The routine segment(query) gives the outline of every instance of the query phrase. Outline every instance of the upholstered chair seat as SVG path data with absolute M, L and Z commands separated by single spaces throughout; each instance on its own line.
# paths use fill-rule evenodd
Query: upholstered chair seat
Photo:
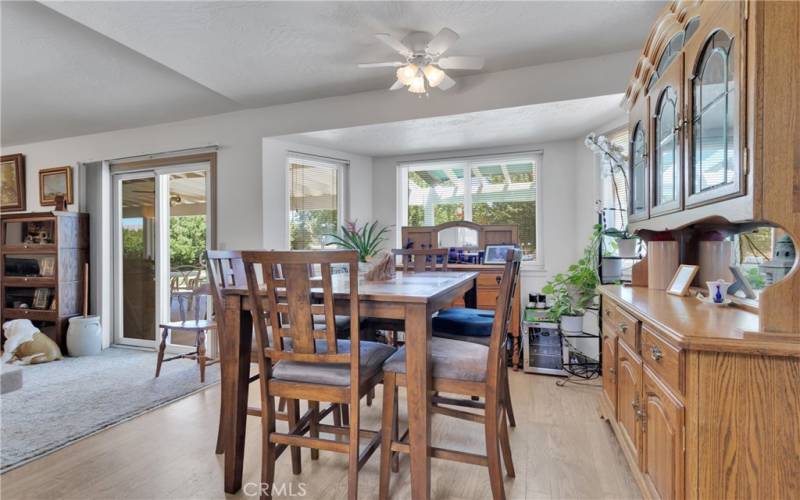
M 329 364 L 288 361 L 279 361 L 273 367 L 272 378 L 277 380 L 336 386 L 348 386 L 350 382 L 350 364 Z M 392 355 L 395 349 L 385 344 L 373 342 L 360 341 L 360 377 L 362 381 L 370 378 L 380 371 L 385 360 Z M 350 353 L 350 342 L 346 340 L 337 340 L 337 350 L 341 353 Z M 325 340 L 315 340 L 317 352 L 326 352 L 327 344 Z M 285 349 L 290 350 L 292 344 L 286 345 L 290 338 L 284 338 Z
M 485 382 L 489 350 L 487 346 L 455 340 L 440 338 L 431 338 L 431 371 L 434 378 L 468 381 L 473 382 Z M 383 367 L 385 372 L 406 374 L 406 350 L 403 346 L 387 360 Z

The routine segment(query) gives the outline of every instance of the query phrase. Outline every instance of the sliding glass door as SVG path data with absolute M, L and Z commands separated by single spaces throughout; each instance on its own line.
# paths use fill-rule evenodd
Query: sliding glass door
M 115 285 L 114 338 L 116 343 L 153 348 L 160 339 L 158 325 L 169 321 L 207 319 L 210 313 L 207 292 L 207 274 L 205 269 L 204 252 L 209 244 L 211 213 L 210 164 L 204 163 L 165 166 L 139 171 L 114 173 L 114 267 Z M 193 346 L 194 335 L 175 334 L 170 341 L 174 346 Z

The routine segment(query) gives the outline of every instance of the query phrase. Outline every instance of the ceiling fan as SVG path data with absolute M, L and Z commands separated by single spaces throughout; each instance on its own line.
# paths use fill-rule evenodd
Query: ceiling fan
M 459 56 L 441 57 L 459 38 L 459 34 L 448 28 L 443 28 L 435 37 L 426 32 L 416 31 L 410 33 L 400 41 L 389 34 L 381 33 L 374 35 L 380 40 L 398 52 L 406 60 L 398 61 L 358 64 L 359 68 L 373 68 L 390 67 L 397 68 L 396 74 L 397 80 L 389 89 L 396 90 L 407 85 L 409 92 L 419 94 L 427 93 L 429 88 L 437 87 L 443 90 L 447 90 L 455 85 L 455 81 L 445 73 L 442 69 L 465 69 L 474 70 L 481 69 L 484 64 L 484 58 L 477 56 Z

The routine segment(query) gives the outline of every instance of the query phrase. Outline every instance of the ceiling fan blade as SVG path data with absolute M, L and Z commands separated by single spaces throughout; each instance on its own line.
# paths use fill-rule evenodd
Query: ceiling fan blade
M 404 65 L 407 63 L 398 61 L 394 61 L 390 62 L 366 63 L 359 63 L 358 66 L 360 68 L 370 68 L 393 67 L 399 67 Z
M 380 40 L 403 56 L 408 57 L 412 55 L 412 51 L 401 42 L 395 38 L 391 35 L 386 33 L 379 33 L 374 36 Z
M 447 90 L 451 88 L 456 84 L 455 80 L 454 80 L 446 74 L 445 73 L 441 83 L 436 87 L 442 90 Z
M 390 88 L 389 90 L 393 91 L 396 90 L 403 88 L 405 85 L 399 80 L 397 80 Z
M 437 65 L 443 69 L 455 69 L 478 70 L 483 68 L 484 64 L 484 58 L 479 56 L 452 56 L 450 57 L 445 57 L 438 59 Z
M 430 55 L 436 56 L 445 53 L 459 38 L 459 34 L 448 28 L 443 28 L 428 44 L 426 50 Z

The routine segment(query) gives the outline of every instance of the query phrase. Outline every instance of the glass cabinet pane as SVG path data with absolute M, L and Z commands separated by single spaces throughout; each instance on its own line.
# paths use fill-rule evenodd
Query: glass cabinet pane
M 630 211 L 632 215 L 636 215 L 645 213 L 647 208 L 646 201 L 646 192 L 647 188 L 646 179 L 646 149 L 645 132 L 642 122 L 638 122 L 634 129 L 631 144 L 631 170 L 631 206 Z
M 677 95 L 673 87 L 666 87 L 659 98 L 655 124 L 656 142 L 655 147 L 654 206 L 664 205 L 676 201 L 678 192 L 679 173 L 676 163 L 679 157 L 679 146 L 676 127 L 678 123 Z
M 720 30 L 711 37 L 701 52 L 693 83 L 692 128 L 693 132 L 692 151 L 692 171 L 691 194 L 696 194 L 734 183 L 738 174 L 738 161 L 736 153 L 736 97 L 732 56 L 733 40 L 728 34 Z

